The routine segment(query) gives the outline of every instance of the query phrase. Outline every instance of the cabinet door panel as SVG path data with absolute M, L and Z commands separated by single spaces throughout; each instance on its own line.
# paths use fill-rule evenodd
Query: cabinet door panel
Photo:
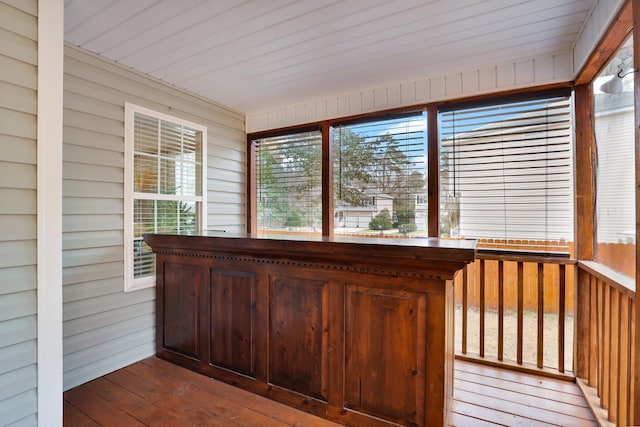
M 212 270 L 211 275 L 211 353 L 211 364 L 228 369 L 249 376 L 255 376 L 255 313 L 256 279 L 255 274 L 251 273 L 223 270 Z
M 425 328 L 426 295 L 402 291 L 376 289 L 350 285 L 346 289 L 345 370 L 345 407 L 407 425 L 424 425 L 425 352 L 426 339 Z
M 163 263 L 164 273 L 164 327 L 163 346 L 168 349 L 196 359 L 200 358 L 200 348 L 199 337 L 200 327 L 199 323 L 200 313 L 200 307 L 199 300 L 202 287 L 202 275 L 199 267 L 193 265 L 172 263 Z
M 328 322 L 327 309 L 328 287 L 325 282 L 301 278 L 272 276 L 270 280 L 270 320 L 269 343 L 269 382 L 276 385 L 322 400 L 327 400 L 327 372 Z

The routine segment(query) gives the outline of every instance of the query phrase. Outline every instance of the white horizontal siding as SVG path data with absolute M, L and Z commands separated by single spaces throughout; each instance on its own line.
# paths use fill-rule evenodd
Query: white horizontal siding
M 0 425 L 37 425 L 37 397 L 36 244 L 36 172 L 37 44 L 37 17 L 35 1 L 14 1 L 0 0 L 0 97 L 0 301 Z
M 124 182 L 124 103 L 128 102 L 208 126 L 208 176 L 209 226 L 237 232 L 245 227 L 245 137 L 243 116 L 211 102 L 191 95 L 74 48 L 67 47 L 65 51 L 63 214 L 64 388 L 68 389 L 150 355 L 155 351 L 154 336 L 154 288 L 124 294 L 124 240 L 123 236 Z
M 349 93 L 339 94 L 292 105 L 278 106 L 268 110 L 259 112 L 251 112 L 247 114 L 247 133 L 354 115 L 395 108 L 472 96 L 538 85 L 570 81 L 574 74 L 572 51 L 564 51 L 549 55 L 540 55 L 518 61 L 462 70 L 456 70 L 449 73 L 423 76 L 411 80 L 395 82 L 374 88 L 366 88 Z M 327 86 L 327 92 L 331 91 L 331 87 Z
M 598 189 L 596 202 L 597 210 L 597 243 L 626 243 L 635 238 L 635 205 L 634 128 L 634 115 L 632 107 L 602 114 L 596 112 L 595 119 L 595 133 L 598 146 L 598 170 L 604 172 L 597 175 L 596 180 Z

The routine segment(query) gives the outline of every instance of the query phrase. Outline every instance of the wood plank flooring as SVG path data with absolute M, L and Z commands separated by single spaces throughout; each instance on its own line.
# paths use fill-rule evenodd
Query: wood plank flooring
M 64 393 L 64 426 L 241 426 L 282 427 L 295 426 L 328 427 L 336 424 L 176 366 L 160 359 L 152 357 L 70 390 Z M 461 427 L 488 426 L 596 426 L 576 384 L 513 372 L 461 361 L 455 361 L 454 399 L 451 425 Z

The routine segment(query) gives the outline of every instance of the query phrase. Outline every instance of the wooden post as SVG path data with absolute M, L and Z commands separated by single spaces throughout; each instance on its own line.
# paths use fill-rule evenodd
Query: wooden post
M 247 138 L 246 177 L 246 223 L 247 233 L 251 234 L 257 232 L 257 181 L 256 176 L 257 160 L 256 143 L 249 137 Z
M 322 236 L 333 236 L 334 232 L 334 191 L 333 168 L 334 162 L 333 139 L 333 129 L 328 122 L 321 123 L 322 143 Z
M 427 108 L 427 140 L 428 182 L 428 237 L 439 237 L 440 228 L 439 225 L 439 196 L 440 192 L 439 183 L 439 149 L 438 112 L 436 104 L 430 104 Z
M 592 87 L 589 83 L 575 87 L 575 101 L 576 109 L 575 113 L 576 127 L 575 171 L 576 175 L 575 184 L 575 222 L 576 226 L 575 235 L 575 257 L 580 260 L 594 260 L 595 216 L 595 179 L 594 170 L 596 159 L 595 137 L 593 123 L 593 102 Z M 595 315 L 589 311 L 589 282 L 586 277 L 578 267 L 577 272 L 578 281 L 575 285 L 575 299 L 574 303 L 576 320 L 574 324 L 574 369 L 577 377 L 584 378 L 588 377 L 589 355 L 589 334 L 585 333 L 586 325 L 589 325 L 590 316 Z
M 636 268 L 635 281 L 636 285 L 635 318 L 635 328 L 634 335 L 630 338 L 635 341 L 634 354 L 631 355 L 635 368 L 633 381 L 636 394 L 640 387 L 640 369 L 636 367 L 640 366 L 640 304 L 638 300 L 638 281 L 640 278 L 640 248 L 637 243 L 640 236 L 640 225 L 638 221 L 640 217 L 640 110 L 640 72 L 635 72 L 634 79 L 635 143 L 635 160 L 636 182 L 635 192 L 636 196 Z M 632 0 L 633 28 L 634 58 L 634 68 L 637 71 L 640 66 L 640 0 Z M 630 403 L 634 406 L 631 410 L 632 419 L 630 424 L 640 424 L 640 402 L 636 401 Z

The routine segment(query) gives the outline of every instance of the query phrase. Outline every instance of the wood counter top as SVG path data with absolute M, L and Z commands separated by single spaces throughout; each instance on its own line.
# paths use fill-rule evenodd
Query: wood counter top
M 376 266 L 395 270 L 400 267 L 408 272 L 422 272 L 445 278 L 449 278 L 466 264 L 474 261 L 476 250 L 476 240 L 449 240 L 434 238 L 370 238 L 270 235 L 253 235 L 242 233 L 209 232 L 202 234 L 145 234 L 144 239 L 156 252 L 191 253 L 213 252 L 273 259 L 278 258 L 319 264 L 328 263 L 352 267 Z

